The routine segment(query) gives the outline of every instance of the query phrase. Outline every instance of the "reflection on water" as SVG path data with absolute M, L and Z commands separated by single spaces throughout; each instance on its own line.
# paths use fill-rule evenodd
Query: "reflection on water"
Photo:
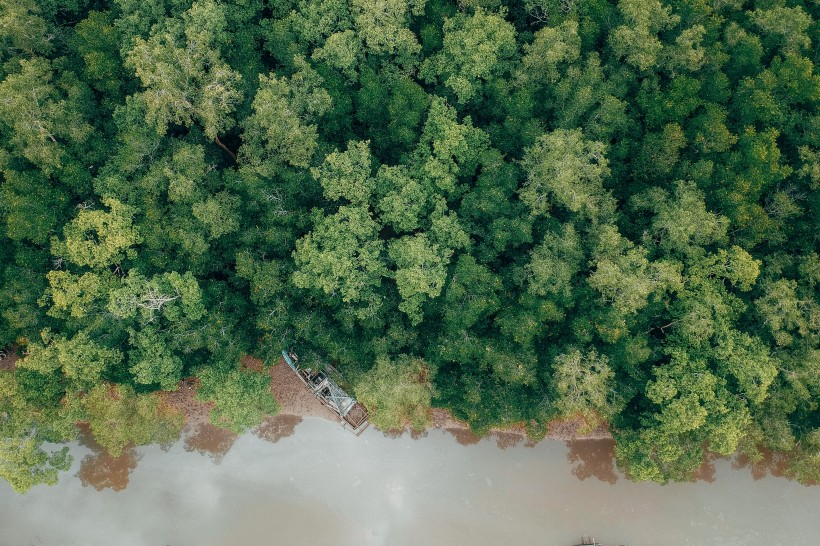
M 83 457 L 77 476 L 80 480 L 83 486 L 91 486 L 98 491 L 105 489 L 111 489 L 115 491 L 120 491 L 126 488 L 129 482 L 130 473 L 136 468 L 139 458 L 134 448 L 129 446 L 125 449 L 119 457 L 114 457 L 98 444 L 93 437 L 87 424 L 78 425 L 78 438 L 80 444 L 92 450 L 92 453 Z
M 426 437 L 428 434 L 428 430 L 415 430 L 411 428 L 407 427 L 402 429 L 399 428 L 389 429 L 385 431 L 382 431 L 382 433 L 386 438 L 395 439 L 400 438 L 407 435 L 414 440 Z
M 393 440 L 370 428 L 359 438 L 332 422 L 307 417 L 298 426 L 298 434 L 280 436 L 297 423 L 283 419 L 268 429 L 268 438 L 280 437 L 275 443 L 250 434 L 237 438 L 219 465 L 187 451 L 183 441 L 164 452 L 157 446 L 138 446 L 139 463 L 127 488 L 114 494 L 109 488 L 99 492 L 64 474 L 56 487 L 36 486 L 25 496 L 16 495 L 7 483 L 0 481 L 0 544 L 135 546 L 161 544 L 231 545 L 236 544 L 314 544 L 394 546 L 428 544 L 537 544 L 563 546 L 576 543 L 580 535 L 589 534 L 610 545 L 766 546 L 816 544 L 820 529 L 820 487 L 808 487 L 769 475 L 753 478 L 750 471 L 722 458 L 713 461 L 714 483 L 651 484 L 626 481 L 613 465 L 611 441 L 562 442 L 546 440 L 528 449 L 522 443 L 499 450 L 497 438 L 488 438 L 468 446 L 459 446 L 447 432 L 432 429 L 425 438 L 414 440 L 406 434 Z M 73 445 L 75 473 L 89 448 Z
M 134 448 L 126 448 L 120 457 L 114 457 L 104 450 L 93 455 L 87 455 L 82 460 L 80 469 L 77 475 L 84 486 L 91 486 L 99 491 L 109 488 L 115 491 L 120 491 L 126 488 L 129 482 L 130 473 L 136 468 L 139 458 Z
M 446 428 L 445 431 L 453 436 L 459 444 L 466 446 L 476 444 L 481 440 L 481 437 L 473 433 L 470 429 L 458 428 Z
M 565 442 L 568 449 L 567 459 L 572 465 L 572 475 L 582 481 L 592 477 L 610 484 L 615 484 L 618 479 L 616 472 L 614 454 L 615 441 L 611 439 L 601 439 L 597 440 L 578 440 Z
M 302 422 L 302 417 L 295 415 L 280 414 L 275 416 L 266 418 L 264 422 L 256 429 L 255 434 L 260 437 L 273 443 L 275 443 L 284 438 L 294 434 L 298 424 Z
M 524 437 L 522 434 L 511 432 L 495 432 L 490 435 L 495 438 L 497 447 L 503 450 L 514 447 L 523 441 Z
M 235 433 L 208 423 L 203 423 L 198 426 L 192 434 L 186 436 L 184 442 L 184 449 L 189 452 L 194 451 L 208 456 L 216 464 L 220 463 L 225 454 L 228 452 L 238 437 Z
M 761 448 L 761 452 L 763 456 L 761 460 L 757 462 L 752 462 L 746 454 L 740 454 L 735 457 L 732 463 L 733 468 L 738 469 L 742 469 L 749 468 L 754 479 L 759 480 L 768 476 L 779 477 L 786 477 L 786 473 L 789 464 L 789 460 L 787 456 L 781 453 L 775 453 L 770 450 L 765 448 Z
M 722 457 L 714 453 L 706 451 L 705 457 L 703 462 L 699 468 L 693 472 L 690 481 L 695 482 L 700 482 L 711 483 L 715 481 L 716 477 L 716 461 L 721 460 L 728 460 L 724 457 Z

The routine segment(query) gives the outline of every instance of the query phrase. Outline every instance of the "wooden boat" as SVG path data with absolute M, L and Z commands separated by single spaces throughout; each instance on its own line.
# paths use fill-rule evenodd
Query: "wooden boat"
M 586 535 L 581 537 L 581 542 L 572 546 L 603 546 L 601 543 L 597 542 L 595 538 Z
M 369 415 L 367 409 L 334 382 L 326 370 L 313 370 L 307 367 L 301 367 L 298 363 L 298 358 L 295 353 L 283 350 L 282 355 L 284 360 L 300 379 L 323 404 L 335 412 L 339 417 L 344 427 L 350 430 L 358 436 L 369 426 Z

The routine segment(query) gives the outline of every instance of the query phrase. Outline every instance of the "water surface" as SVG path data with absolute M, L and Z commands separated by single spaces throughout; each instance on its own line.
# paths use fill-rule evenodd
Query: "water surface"
M 820 536 L 820 487 L 808 487 L 724 460 L 714 461 L 704 474 L 710 481 L 663 486 L 626 481 L 611 463 L 611 443 L 544 441 L 532 447 L 505 437 L 459 443 L 451 434 L 435 430 L 416 440 L 406 435 L 391 439 L 371 428 L 358 438 L 325 420 L 310 418 L 269 422 L 262 436 L 246 435 L 235 439 L 205 430 L 192 440 L 182 441 L 165 451 L 155 445 L 128 450 L 121 461 L 103 460 L 103 466 L 90 464 L 101 455 L 82 445 L 71 446 L 76 462 L 56 487 L 37 486 L 24 496 L 16 495 L 5 482 L 0 482 L 0 545 L 166 545 L 315 544 L 321 541 L 331 544 L 415 545 L 420 544 L 538 544 L 563 546 L 575 543 L 581 534 L 592 534 L 607 545 L 773 545 L 817 544 Z

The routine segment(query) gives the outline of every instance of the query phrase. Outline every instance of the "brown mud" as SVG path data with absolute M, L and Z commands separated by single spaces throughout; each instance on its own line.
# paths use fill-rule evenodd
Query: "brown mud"
M 0 371 L 12 371 L 16 368 L 16 363 L 20 358 L 17 352 L 17 347 L 13 345 L 5 348 L 0 348 Z

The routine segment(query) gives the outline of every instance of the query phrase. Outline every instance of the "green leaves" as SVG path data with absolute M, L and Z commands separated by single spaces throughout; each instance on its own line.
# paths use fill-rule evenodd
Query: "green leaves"
M 270 391 L 270 376 L 266 373 L 221 366 L 215 366 L 202 370 L 198 375 L 202 384 L 197 393 L 197 399 L 211 401 L 215 404 L 210 415 L 212 424 L 228 429 L 235 433 L 240 434 L 260 424 L 266 416 L 275 414 L 279 408 Z
M 239 151 L 239 162 L 244 168 L 262 176 L 271 176 L 282 166 L 307 167 L 317 146 L 318 135 L 316 121 L 331 108 L 331 97 L 322 87 L 322 78 L 302 59 L 297 59 L 298 72 L 289 78 L 281 78 L 272 73 L 268 76 L 260 75 L 260 85 L 252 104 L 254 113 L 243 122 L 243 144 Z
M 314 177 L 319 180 L 323 188 L 325 197 L 331 200 L 344 199 L 351 203 L 359 205 L 368 203 L 375 186 L 375 181 L 371 177 L 372 161 L 368 142 L 356 142 L 350 141 L 346 152 L 341 153 L 337 151 L 327 155 L 321 167 L 312 170 Z
M 64 227 L 64 240 L 52 239 L 52 254 L 65 258 L 74 264 L 94 268 L 101 268 L 120 263 L 123 259 L 135 257 L 136 253 L 133 247 L 142 241 L 137 229 L 131 224 L 135 209 L 116 200 L 105 198 L 102 203 L 111 210 L 107 211 L 89 209 L 81 210 L 77 217 Z
M 409 317 L 412 324 L 417 324 L 422 321 L 421 306 L 428 298 L 436 298 L 441 294 L 446 278 L 446 266 L 452 253 L 431 242 L 425 234 L 419 234 L 414 236 L 407 236 L 391 241 L 388 247 L 388 255 L 395 264 L 397 270 L 393 273 L 402 301 L 399 305 L 399 309 L 405 312 Z
M 155 31 L 147 41 L 137 36 L 133 49 L 128 53 L 126 64 L 135 71 L 146 90 L 138 95 L 146 107 L 146 121 L 155 127 L 159 134 L 164 135 L 171 124 L 189 127 L 195 122 L 200 123 L 206 136 L 212 140 L 235 124 L 230 116 L 242 94 L 236 89 L 241 76 L 227 65 L 218 51 L 225 38 L 225 19 L 222 7 L 212 0 L 202 0 L 194 3 L 181 19 L 171 19 Z
M 0 124 L 11 128 L 10 141 L 14 155 L 19 154 L 47 174 L 57 171 L 65 166 L 67 145 L 84 143 L 92 129 L 80 112 L 76 103 L 66 97 L 66 93 L 58 87 L 52 66 L 47 60 L 40 58 L 19 61 L 19 72 L 8 74 L 0 84 L 0 96 L 5 97 L 0 103 Z
M 0 470 L 20 488 L 53 479 L 62 461 L 41 450 L 43 440 L 70 438 L 72 421 L 89 419 L 112 449 L 162 436 L 157 399 L 135 394 L 174 388 L 182 375 L 196 369 L 223 425 L 244 430 L 270 408 L 263 377 L 229 365 L 248 353 L 269 357 L 283 344 L 304 346 L 355 380 L 389 426 L 422 426 L 433 397 L 480 431 L 517 422 L 539 432 L 556 416 L 608 423 L 618 440 L 618 459 L 634 479 L 686 480 L 706 449 L 723 453 L 762 445 L 795 455 L 794 475 L 816 477 L 820 352 L 820 261 L 817 257 L 820 79 L 815 68 L 816 8 L 805 3 L 684 2 L 680 0 L 527 0 L 502 8 L 497 0 L 309 0 L 221 2 L 217 0 L 118 0 L 114 3 L 5 1 L 0 13 L 0 346 L 14 343 L 27 355 L 0 385 L 0 457 L 13 462 Z
M 512 59 L 518 50 L 514 27 L 501 15 L 488 13 L 480 9 L 471 15 L 461 14 L 445 20 L 443 28 L 444 32 L 443 46 L 441 51 L 424 62 L 419 74 L 429 82 L 439 80 L 455 94 L 459 103 L 464 104 L 479 96 L 486 82 L 510 70 Z
M 375 290 L 381 283 L 381 278 L 387 271 L 380 255 L 385 244 L 377 238 L 378 226 L 366 208 L 351 206 L 341 206 L 336 214 L 329 216 L 318 215 L 313 231 L 297 241 L 293 257 L 299 270 L 293 274 L 293 282 L 297 287 L 319 289 L 332 296 L 339 293 L 343 301 L 353 303 L 371 300 L 375 295 Z
M 663 46 L 662 41 L 657 37 L 659 32 L 671 28 L 680 21 L 680 17 L 672 14 L 672 8 L 663 5 L 659 0 L 619 0 L 618 8 L 622 15 L 624 24 L 615 28 L 610 35 L 610 46 L 618 58 L 625 58 L 626 62 L 641 71 L 646 71 L 655 66 Z
M 391 359 L 386 356 L 377 357 L 375 366 L 358 380 L 354 390 L 359 401 L 367 407 L 370 413 L 370 421 L 381 430 L 403 430 L 408 426 L 417 431 L 425 429 L 431 422 L 430 410 L 432 398 L 435 392 L 432 382 L 434 372 L 426 362 L 419 358 L 403 354 Z
M 614 373 L 609 366 L 607 356 L 599 354 L 593 349 L 583 353 L 577 349 L 572 348 L 555 357 L 553 364 L 553 373 L 552 377 L 558 397 L 555 403 L 556 410 L 562 419 L 570 419 L 580 416 L 584 422 L 583 430 L 594 430 L 603 422 L 607 422 L 614 414 L 616 410 L 614 391 Z
M 80 419 L 87 420 L 95 440 L 113 456 L 118 458 L 127 446 L 154 443 L 169 443 L 177 439 L 184 423 L 184 418 L 182 414 L 163 405 L 159 396 L 152 394 L 137 394 L 130 387 L 112 385 L 101 383 L 80 399 L 71 399 L 70 404 L 74 406 Z
M 609 197 L 603 188 L 603 179 L 609 175 L 608 163 L 604 155 L 607 147 L 602 143 L 586 141 L 580 131 L 557 130 L 539 138 L 534 146 L 527 149 L 522 163 L 527 173 L 527 179 L 520 193 L 520 198 L 531 210 L 534 215 L 547 215 L 553 203 L 557 204 L 575 213 L 583 212 L 588 217 L 597 218 L 601 213 Z
M 56 336 L 47 329 L 41 333 L 43 343 L 33 343 L 28 346 L 29 355 L 18 363 L 19 368 L 36 371 L 42 374 L 49 374 L 59 370 L 76 390 L 87 390 L 97 385 L 102 379 L 104 374 L 118 365 L 124 357 L 118 350 L 110 349 L 94 341 L 83 331 L 71 338 Z

